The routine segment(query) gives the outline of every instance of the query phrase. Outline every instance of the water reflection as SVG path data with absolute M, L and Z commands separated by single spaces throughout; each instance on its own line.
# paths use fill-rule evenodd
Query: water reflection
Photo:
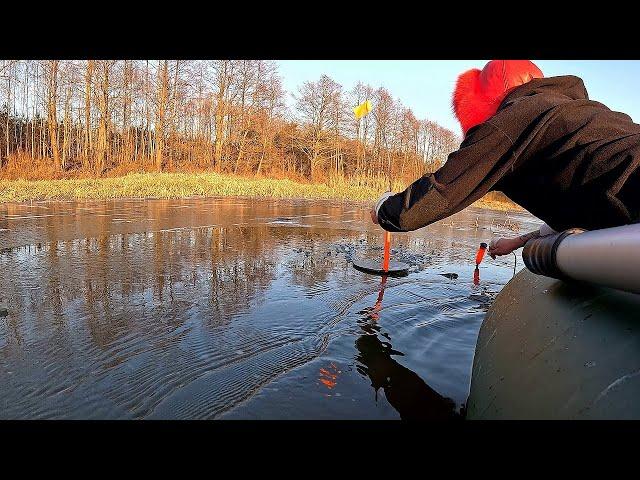
M 0 205 L 0 302 L 9 313 L 0 319 L 0 418 L 214 418 L 240 404 L 279 376 L 296 374 L 296 368 L 322 356 L 330 343 L 358 329 L 361 338 L 339 353 L 346 359 L 358 358 L 375 389 L 384 388 L 387 398 L 412 419 L 411 401 L 449 416 L 448 404 L 412 371 L 420 371 L 422 357 L 415 355 L 410 370 L 397 363 L 380 327 L 373 322 L 380 308 L 365 319 L 349 310 L 369 294 L 375 281 L 352 269 L 349 262 L 353 255 L 377 255 L 381 246 L 379 230 L 365 222 L 368 210 L 347 205 L 307 202 L 224 199 L 193 199 L 174 201 L 52 202 L 28 205 Z M 455 383 L 468 382 L 468 359 L 478 324 L 477 301 L 468 299 L 468 288 L 451 274 L 446 287 L 430 279 L 428 270 L 467 272 L 469 253 L 481 233 L 436 225 L 418 233 L 394 236 L 395 258 L 416 267 L 406 281 L 419 302 L 400 306 L 397 323 L 385 318 L 385 328 L 395 336 L 405 334 L 406 340 L 395 348 L 408 353 L 427 345 L 433 358 L 439 346 L 451 344 L 442 363 L 456 367 Z M 438 319 L 429 329 L 421 328 L 442 313 L 467 334 L 464 341 L 448 332 L 450 325 Z M 335 388 L 347 374 L 328 365 L 320 375 Z M 428 377 L 448 393 L 466 388 L 448 384 L 443 372 Z M 502 270 L 485 268 L 496 286 L 506 281 Z M 309 419 L 323 406 L 314 404 L 309 407 Z M 450 288 L 459 288 L 453 301 Z
M 436 420 L 460 418 L 454 401 L 441 395 L 432 388 L 417 374 L 396 361 L 392 356 L 404 356 L 402 352 L 393 349 L 390 336 L 378 323 L 382 304 L 387 277 L 383 276 L 377 300 L 374 306 L 359 312 L 364 315 L 358 323 L 364 334 L 357 339 L 355 343 L 358 353 L 356 358 L 359 363 L 356 370 L 370 379 L 377 399 L 379 389 L 383 389 L 386 399 L 400 415 L 403 420 Z

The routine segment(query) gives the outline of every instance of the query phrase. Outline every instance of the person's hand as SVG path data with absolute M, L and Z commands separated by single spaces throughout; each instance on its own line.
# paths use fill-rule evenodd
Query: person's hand
M 490 256 L 494 259 L 499 256 L 507 255 L 511 253 L 515 250 L 523 246 L 522 241 L 518 238 L 498 238 L 491 241 L 489 245 L 488 252 Z
M 374 224 L 378 225 L 379 223 L 377 215 L 375 208 L 370 209 L 370 213 L 371 219 Z
M 379 225 L 379 223 L 377 213 L 382 204 L 385 201 L 391 196 L 394 195 L 393 192 L 389 191 L 383 194 L 378 200 L 375 205 L 371 210 L 370 213 L 371 219 L 374 224 Z

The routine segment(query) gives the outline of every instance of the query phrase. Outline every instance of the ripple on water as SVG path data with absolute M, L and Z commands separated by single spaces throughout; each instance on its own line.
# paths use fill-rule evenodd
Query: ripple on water
M 460 405 L 467 390 L 475 338 L 484 310 L 511 275 L 514 266 L 497 262 L 483 268 L 481 284 L 474 286 L 467 260 L 473 256 L 480 238 L 473 231 L 458 233 L 440 226 L 407 235 L 394 235 L 393 258 L 413 266 L 409 277 L 386 280 L 354 270 L 349 262 L 356 256 L 381 256 L 381 237 L 378 230 L 365 231 L 360 216 L 366 218 L 366 209 L 310 203 L 196 199 L 180 201 L 46 203 L 47 215 L 26 215 L 24 209 L 9 210 L 0 220 L 10 221 L 11 228 L 0 231 L 0 240 L 6 245 L 0 253 L 0 304 L 8 306 L 9 315 L 0 319 L 0 418 L 216 418 L 237 408 L 261 419 L 264 402 L 297 401 L 302 418 L 315 418 L 325 411 L 327 397 L 299 391 L 302 370 L 330 352 L 342 367 L 332 398 L 383 401 L 365 372 L 388 368 L 387 346 L 399 359 L 390 371 L 409 371 L 444 398 L 453 398 Z M 374 364 L 358 371 L 360 336 L 378 337 L 383 344 Z M 279 383 L 280 388 L 263 390 L 270 383 Z

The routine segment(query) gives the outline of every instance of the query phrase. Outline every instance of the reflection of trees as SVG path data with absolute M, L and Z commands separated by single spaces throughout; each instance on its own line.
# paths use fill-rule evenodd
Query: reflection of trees
M 7 207 L 5 206 L 0 205 L 0 232 L 6 231 L 8 228 L 8 222 L 6 218 L 8 211 Z M 0 252 L 4 246 L 0 244 Z
M 54 314 L 56 322 L 62 322 L 63 316 L 63 303 L 62 299 L 60 275 L 59 253 L 58 249 L 64 246 L 59 242 L 52 242 L 47 251 L 48 260 L 52 268 L 50 274 L 46 277 L 47 285 L 45 301 L 50 305 Z M 47 234 L 51 237 L 55 238 L 55 232 L 56 226 L 53 221 L 48 221 L 53 217 L 49 217 L 45 223 Z
M 142 326 L 138 315 L 156 314 L 181 322 L 189 317 L 184 313 L 193 303 L 212 313 L 206 316 L 207 323 L 219 324 L 229 322 L 237 314 L 251 307 L 275 278 L 278 250 L 288 236 L 297 234 L 294 230 L 281 231 L 264 224 L 249 226 L 176 227 L 163 230 L 157 225 L 151 225 L 157 231 L 128 233 L 113 233 L 112 216 L 93 215 L 91 221 L 91 237 L 68 240 L 57 240 L 61 232 L 54 216 L 42 220 L 47 241 L 41 252 L 24 252 L 38 268 L 28 272 L 19 271 L 40 286 L 31 305 L 38 316 L 52 315 L 56 321 L 71 321 L 65 308 L 72 305 L 85 321 L 89 333 L 95 345 L 104 348 Z M 156 204 L 153 209 L 153 218 L 159 223 L 176 212 Z M 7 282 L 14 282 L 13 295 L 21 298 L 21 278 L 1 275 L 0 288 Z M 2 259 L 14 268 L 21 268 L 15 255 Z
M 367 245 L 381 245 L 381 234 L 377 231 L 360 232 L 334 229 L 339 221 L 330 226 L 318 220 L 339 219 L 344 213 L 344 206 L 276 201 L 252 201 L 197 199 L 185 201 L 138 201 L 53 203 L 34 211 L 12 205 L 4 207 L 9 215 L 42 214 L 55 215 L 32 220 L 11 222 L 11 241 L 19 229 L 23 238 L 44 245 L 41 253 L 24 253 L 35 268 L 28 272 L 14 259 L 12 265 L 41 289 L 32 291 L 16 286 L 17 303 L 22 301 L 23 292 L 28 291 L 32 309 L 40 315 L 47 312 L 63 322 L 70 302 L 82 316 L 97 345 L 107 345 L 138 326 L 134 316 L 154 312 L 164 316 L 170 309 L 177 322 L 184 310 L 195 303 L 212 310 L 207 320 L 213 323 L 226 322 L 256 302 L 280 271 L 290 277 L 289 285 L 302 287 L 311 296 L 317 295 L 319 286 L 329 283 L 336 267 L 349 268 L 345 258 L 332 247 L 339 243 L 354 243 L 357 237 L 365 241 L 356 254 L 376 255 Z M 454 232 L 446 228 L 451 237 L 429 240 L 440 257 L 448 253 L 447 242 L 453 240 Z M 299 218 L 299 222 L 310 226 L 277 225 L 268 223 L 278 216 Z M 392 248 L 404 246 L 415 241 L 414 235 L 394 235 Z M 0 284 L 12 283 L 12 274 L 0 276 Z
M 2 262 L 11 273 L 0 274 L 0 289 L 12 298 L 11 307 L 16 313 L 34 310 L 34 320 L 70 323 L 79 316 L 84 322 L 95 345 L 104 347 L 142 327 L 138 316 L 156 312 L 161 315 L 171 310 L 179 318 L 188 305 L 198 302 L 215 305 L 214 315 L 226 320 L 249 305 L 262 289 L 266 288 L 273 277 L 273 245 L 262 240 L 263 232 L 255 229 L 236 229 L 196 228 L 165 232 L 112 233 L 112 216 L 92 215 L 90 230 L 93 236 L 68 240 L 58 240 L 61 230 L 56 216 L 42 219 L 43 247 L 18 247 L 3 255 Z M 215 248 L 222 237 L 226 243 L 219 249 Z M 67 318 L 70 307 L 75 318 Z M 105 211 L 99 206 L 96 211 Z
M 216 323 L 225 323 L 235 314 L 249 307 L 262 291 L 266 290 L 275 277 L 276 261 L 275 249 L 278 245 L 268 238 L 269 234 L 268 229 L 263 224 L 250 228 L 241 226 L 221 227 L 212 230 L 210 239 L 211 251 L 210 263 L 211 267 L 210 303 L 217 314 Z
M 231 358 L 225 348 L 244 350 L 240 355 L 283 341 L 283 334 L 252 323 L 262 311 L 257 306 L 280 274 L 285 276 L 280 293 L 293 298 L 285 288 L 299 286 L 299 292 L 339 312 L 346 303 L 341 288 L 346 292 L 354 279 L 344 251 L 333 247 L 356 244 L 355 255 L 379 255 L 371 246 L 382 244 L 381 232 L 340 229 L 342 207 L 242 202 L 247 208 L 212 201 L 194 200 L 185 209 L 171 208 L 184 202 L 105 202 L 94 205 L 82 218 L 45 217 L 24 223 L 36 237 L 43 247 L 27 247 L 20 253 L 0 254 L 0 290 L 11 299 L 11 328 L 4 328 L 9 344 L 23 343 L 35 362 L 51 365 L 61 384 L 89 385 L 119 406 L 140 398 L 151 399 L 168 377 L 157 378 L 157 372 L 170 372 L 173 378 L 183 378 L 184 371 L 208 367 L 214 355 Z M 450 401 L 431 389 L 419 376 L 399 364 L 384 332 L 369 319 L 361 324 L 362 335 L 356 343 L 360 372 L 367 376 L 376 390 L 382 388 L 391 404 L 406 418 L 454 416 Z M 325 213 L 331 211 L 330 223 L 311 217 L 296 218 L 303 226 L 270 224 L 276 216 L 289 217 Z M 413 235 L 394 235 L 393 248 L 415 241 Z M 234 346 L 232 337 L 246 334 L 251 341 Z M 56 204 L 50 208 L 72 212 L 78 205 Z M 135 387 L 126 383 L 134 371 L 141 383 Z M 135 224 L 115 221 L 119 218 L 137 219 Z M 252 319 L 238 318 L 245 312 L 251 312 Z M 236 322 L 227 328 L 216 330 L 218 325 Z M 146 412 L 143 407 L 135 406 L 135 413 Z M 106 370 L 121 365 L 116 372 Z
M 30 265 L 38 267 L 26 271 L 14 256 L 2 259 L 39 288 L 29 291 L 18 277 L 0 275 L 0 288 L 13 281 L 13 295 L 23 301 L 24 291 L 32 297 L 28 307 L 47 324 L 54 320 L 68 326 L 79 319 L 94 345 L 103 349 L 136 336 L 151 334 L 157 329 L 174 328 L 191 318 L 188 310 L 197 304 L 198 318 L 210 325 L 232 322 L 235 316 L 255 306 L 280 271 L 291 276 L 291 284 L 309 287 L 328 281 L 331 272 L 338 264 L 349 268 L 346 259 L 330 247 L 338 242 L 346 242 L 359 233 L 333 229 L 325 223 L 313 221 L 320 215 L 326 215 L 326 205 L 299 205 L 292 202 L 244 202 L 238 209 L 238 200 L 231 199 L 218 202 L 199 200 L 183 203 L 189 208 L 175 208 L 184 202 L 115 202 L 50 204 L 46 212 L 57 215 L 27 221 L 23 224 L 31 235 L 35 231 L 43 250 L 25 253 Z M 285 217 L 310 216 L 299 219 L 310 226 L 279 225 L 269 223 L 279 215 Z M 138 224 L 128 224 L 120 219 L 137 219 Z M 17 210 L 13 214 L 25 214 L 24 210 Z M 156 318 L 154 323 L 143 318 Z M 59 338 L 62 342 L 75 340 Z M 72 335 L 83 335 L 75 330 Z

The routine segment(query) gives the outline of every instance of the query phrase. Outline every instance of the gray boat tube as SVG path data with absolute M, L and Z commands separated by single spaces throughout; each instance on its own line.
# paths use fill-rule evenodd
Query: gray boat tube
M 490 308 L 481 327 L 474 355 L 472 377 L 467 405 L 467 419 L 640 419 L 640 295 L 582 282 L 568 282 L 532 273 L 524 268 L 501 291 Z
M 558 279 L 566 280 L 570 279 L 592 283 L 634 293 L 640 293 L 640 223 L 593 231 L 573 229 L 557 234 L 530 240 L 525 246 L 522 254 L 524 262 L 528 269 L 534 273 Z

